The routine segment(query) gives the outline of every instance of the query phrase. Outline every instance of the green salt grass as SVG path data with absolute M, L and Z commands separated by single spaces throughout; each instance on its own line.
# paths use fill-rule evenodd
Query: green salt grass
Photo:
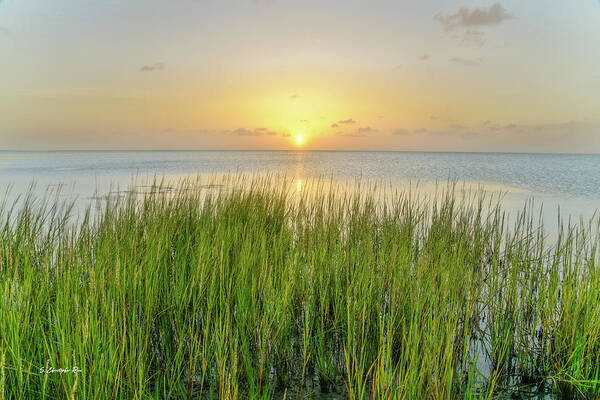
M 324 181 L 305 184 L 299 193 L 286 177 L 230 175 L 204 180 L 182 180 L 174 184 L 157 181 L 147 189 L 116 193 L 78 216 L 51 191 L 40 199 L 28 194 L 15 204 L 2 203 L 0 239 L 0 399 L 170 399 L 268 399 L 317 398 L 386 399 L 479 399 L 512 398 L 532 393 L 557 399 L 594 398 L 600 395 L 600 272 L 598 266 L 598 219 L 574 224 L 562 221 L 556 244 L 549 242 L 530 203 L 519 216 L 508 221 L 497 198 L 450 183 L 429 196 L 394 190 L 381 183 L 361 186 L 359 191 Z

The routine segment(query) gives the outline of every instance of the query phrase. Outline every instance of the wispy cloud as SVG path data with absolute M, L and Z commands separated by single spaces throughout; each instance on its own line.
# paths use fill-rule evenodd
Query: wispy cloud
M 182 134 L 212 134 L 216 133 L 218 132 L 214 130 L 204 129 L 177 129 L 170 128 L 162 130 L 163 135 L 164 134 L 171 134 L 175 135 Z
M 416 129 L 411 131 L 406 129 L 398 129 L 392 132 L 393 135 L 403 136 L 408 135 L 420 135 L 427 134 L 431 136 L 448 136 L 457 134 L 461 133 L 464 128 L 460 126 L 456 126 L 456 128 L 451 128 L 443 130 L 431 131 L 426 128 L 422 128 Z
M 367 134 L 356 131 L 357 132 L 353 132 L 343 133 L 337 134 L 340 136 L 346 137 L 363 138 L 368 136 Z
M 488 9 L 476 8 L 470 9 L 466 7 L 460 8 L 457 13 L 446 15 L 438 14 L 434 17 L 442 26 L 445 30 L 450 31 L 458 27 L 463 27 L 492 26 L 514 17 L 513 15 L 508 13 L 500 3 L 495 3 Z
M 531 124 L 515 123 L 501 124 L 497 123 L 486 127 L 484 133 L 497 143 L 499 148 L 511 151 L 516 147 L 521 151 L 525 150 L 538 151 L 580 152 L 584 151 L 595 152 L 600 144 L 599 136 L 600 128 L 598 121 L 575 120 L 558 123 L 545 123 Z M 511 143 L 514 147 L 505 147 Z
M 261 136 L 265 135 L 270 136 L 274 136 L 279 134 L 279 132 L 270 130 L 264 127 L 254 128 L 256 129 L 241 128 L 230 130 L 202 129 L 182 129 L 176 130 L 170 128 L 162 131 L 163 133 L 168 134 L 215 134 L 222 135 L 245 136 Z
M 150 65 L 145 65 L 139 68 L 139 71 L 142 72 L 150 72 L 162 70 L 166 67 L 165 66 L 162 62 L 158 62 Z
M 297 99 L 299 96 L 297 94 L 293 94 L 289 97 L 292 99 Z
M 230 131 L 225 131 L 222 133 L 226 134 L 230 134 L 238 136 L 260 136 L 264 134 L 262 131 L 245 129 L 246 128 L 240 128 Z
M 357 130 L 358 133 L 370 133 L 377 132 L 377 130 L 370 127 L 362 127 Z
M 352 132 L 342 132 L 338 133 L 338 136 L 351 137 L 365 137 L 369 136 L 369 134 L 376 132 L 377 132 L 377 130 L 373 128 L 366 126 L 368 127 L 361 127 L 356 130 Z
M 251 129 L 243 128 L 239 128 L 234 130 L 224 130 L 219 133 L 227 135 L 244 136 L 262 136 L 264 135 L 273 136 L 278 134 L 278 132 L 269 130 L 266 128 L 259 128 Z
M 337 121 L 339 122 L 336 123 L 341 124 L 353 124 L 357 122 L 351 118 L 348 119 L 344 120 Z
M 339 125 L 336 123 L 334 123 L 329 126 L 332 128 L 337 128 Z
M 480 64 L 484 60 L 481 58 L 472 59 L 468 59 L 457 57 L 453 57 L 455 58 L 451 58 L 451 61 L 459 64 L 470 66 L 475 66 Z
M 262 127 L 260 128 L 256 128 L 254 131 L 258 133 L 271 136 L 276 135 L 278 134 L 276 133 L 278 132 L 269 130 L 266 128 Z
M 464 33 L 461 42 L 467 46 L 480 47 L 484 45 L 486 41 L 484 32 L 473 29 L 467 29 Z
M 448 136 L 453 135 L 459 133 L 457 130 L 449 129 L 447 130 L 429 131 L 428 134 L 432 136 Z
M 492 131 L 500 131 L 511 130 L 515 130 L 520 127 L 520 126 L 514 123 L 510 123 L 502 125 L 497 123 L 494 123 L 490 121 L 485 121 L 488 122 L 483 124 L 486 128 Z

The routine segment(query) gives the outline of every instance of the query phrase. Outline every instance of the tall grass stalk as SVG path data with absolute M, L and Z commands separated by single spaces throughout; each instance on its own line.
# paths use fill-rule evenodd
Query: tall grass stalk
M 428 199 L 377 184 L 353 192 L 320 180 L 296 194 L 284 177 L 226 176 L 210 182 L 183 181 L 171 186 L 158 182 L 147 191 L 109 195 L 100 208 L 79 212 L 50 194 L 40 198 L 31 195 L 1 207 L 0 250 L 0 399 L 119 399 L 216 398 L 223 399 L 312 398 L 330 392 L 353 399 L 488 399 L 525 390 L 550 393 L 557 398 L 589 398 L 600 395 L 600 279 L 597 220 L 573 225 L 562 221 L 556 244 L 550 244 L 530 204 L 509 223 L 497 201 L 450 183 Z

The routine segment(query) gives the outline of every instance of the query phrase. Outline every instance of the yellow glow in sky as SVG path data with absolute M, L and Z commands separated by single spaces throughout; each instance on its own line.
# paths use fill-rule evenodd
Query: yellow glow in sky
M 171 3 L 134 0 L 118 3 L 63 0 L 61 6 L 42 0 L 26 2 L 0 0 L 0 76 L 11 76 L 0 88 L 0 150 L 54 149 L 209 150 L 315 150 L 600 152 L 600 118 L 596 109 L 600 101 L 600 52 L 594 52 L 600 32 L 598 2 L 586 1 L 574 8 L 571 3 L 558 1 L 540 9 L 536 2 L 440 0 L 425 2 L 377 2 L 366 10 L 362 1 L 345 2 L 343 8 L 336 0 L 276 1 L 203 2 L 184 0 L 185 7 L 172 7 Z M 336 19 L 323 12 L 324 7 L 336 11 Z M 161 21 L 158 27 L 147 21 Z

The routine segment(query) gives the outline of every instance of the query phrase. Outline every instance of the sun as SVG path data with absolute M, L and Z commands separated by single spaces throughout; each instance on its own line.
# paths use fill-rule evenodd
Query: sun
M 303 137 L 301 136 L 297 136 L 296 139 L 297 144 L 300 145 L 301 145 L 303 141 Z

